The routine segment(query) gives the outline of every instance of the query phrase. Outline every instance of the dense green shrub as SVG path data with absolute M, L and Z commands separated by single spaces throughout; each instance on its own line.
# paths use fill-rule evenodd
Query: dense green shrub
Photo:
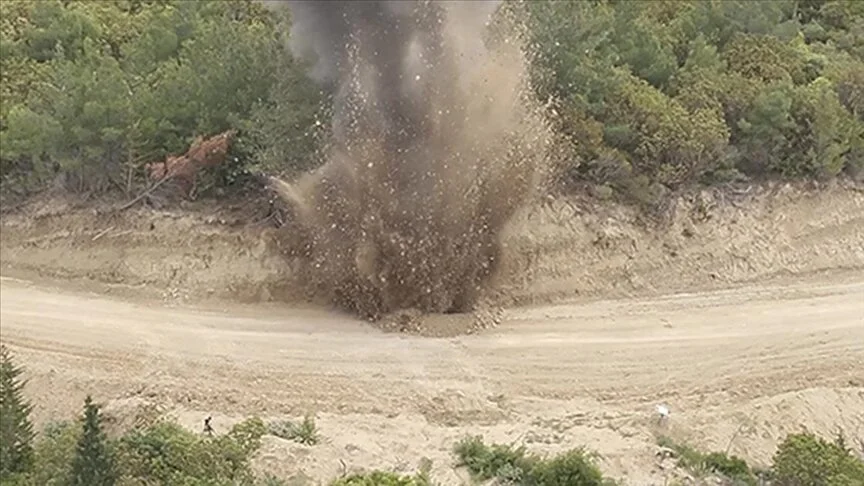
M 139 483 L 150 481 L 165 485 L 207 484 L 224 485 L 253 484 L 254 478 L 249 468 L 250 456 L 260 447 L 260 440 L 265 431 L 264 424 L 257 418 L 235 425 L 228 434 L 211 438 L 192 433 L 173 423 L 165 422 L 142 431 L 135 431 L 121 438 L 118 445 L 118 453 L 121 475 L 124 480 Z
M 735 456 L 730 456 L 721 452 L 713 452 L 706 455 L 704 459 L 704 463 L 707 469 L 715 473 L 734 481 L 744 484 L 755 484 L 755 475 L 745 460 Z
M 292 440 L 305 445 L 314 445 L 318 443 L 320 438 L 314 416 L 307 414 L 299 424 L 289 420 L 270 422 L 267 426 L 268 432 L 273 435 L 288 440 Z
M 577 449 L 556 456 L 547 460 L 538 461 L 530 472 L 530 484 L 541 486 L 596 485 L 610 484 L 610 481 L 604 479 L 602 474 L 598 468 L 587 459 L 585 451 Z
M 502 476 L 510 480 L 520 480 L 526 476 L 527 472 L 531 470 L 536 462 L 536 458 L 528 455 L 524 447 L 515 447 L 499 444 L 487 445 L 480 436 L 466 438 L 455 445 L 454 451 L 459 461 L 458 465 L 466 467 L 476 479 L 484 480 Z
M 864 484 L 864 461 L 854 456 L 841 440 L 832 443 L 811 434 L 794 434 L 787 437 L 780 445 L 774 457 L 773 471 L 776 483 L 785 486 L 801 486 L 805 485 L 822 486 L 848 486 Z
M 658 441 L 659 445 L 669 448 L 676 454 L 678 466 L 700 475 L 716 475 L 736 485 L 757 485 L 757 476 L 746 461 L 736 456 L 730 456 L 723 452 L 716 452 L 705 453 L 689 445 L 676 442 L 666 437 L 661 437 Z
M 477 480 L 497 479 L 505 484 L 532 486 L 594 486 L 614 484 L 611 480 L 604 478 L 597 466 L 592 463 L 588 454 L 583 449 L 575 449 L 547 459 L 528 453 L 525 448 L 498 444 L 487 445 L 480 437 L 470 437 L 458 442 L 454 449 L 458 462 L 458 466 L 464 466 Z
M 259 449 L 266 426 L 258 419 L 251 419 L 236 425 L 226 434 L 214 437 L 208 437 L 190 432 L 171 422 L 162 422 L 144 429 L 131 431 L 116 440 L 108 440 L 100 431 L 98 411 L 93 403 L 87 403 L 84 417 L 79 423 L 62 423 L 50 425 L 34 445 L 34 460 L 28 469 L 2 484 L 25 486 L 66 486 L 70 484 L 105 485 L 157 484 L 168 486 L 208 485 L 215 486 L 237 486 L 257 484 L 250 466 L 251 457 Z
M 42 435 L 35 445 L 35 464 L 28 476 L 27 481 L 23 483 L 29 485 L 66 486 L 72 482 L 72 465 L 76 452 L 76 448 L 82 433 L 81 424 L 76 422 L 59 422 L 46 425 Z

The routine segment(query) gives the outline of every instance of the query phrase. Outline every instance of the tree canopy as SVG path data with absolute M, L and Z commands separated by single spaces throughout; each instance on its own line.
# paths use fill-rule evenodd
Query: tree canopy
M 533 86 L 539 98 L 551 101 L 563 147 L 562 181 L 586 181 L 637 194 L 662 194 L 685 184 L 722 182 L 753 177 L 831 178 L 845 172 L 858 177 L 864 169 L 864 2 L 845 0 L 712 0 L 635 2 L 620 0 L 572 2 L 538 0 L 506 2 L 502 8 L 516 9 L 525 23 L 533 58 Z M 292 58 L 285 42 L 291 17 L 256 0 L 193 2 L 174 0 L 118 0 L 99 2 L 76 0 L 9 0 L 0 3 L 0 177 L 4 191 L 18 192 L 59 180 L 72 189 L 109 189 L 142 172 L 142 164 L 182 150 L 195 137 L 234 128 L 243 132 L 243 152 L 236 162 L 244 168 L 262 167 L 275 172 L 296 171 L 314 167 L 326 127 L 327 99 L 305 75 L 305 66 Z

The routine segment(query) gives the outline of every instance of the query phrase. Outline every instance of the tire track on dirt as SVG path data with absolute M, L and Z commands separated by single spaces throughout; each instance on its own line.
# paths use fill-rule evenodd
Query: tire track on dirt
M 435 454 L 446 459 L 452 444 L 462 434 L 483 431 L 495 440 L 524 440 L 547 446 L 589 445 L 604 455 L 611 470 L 633 471 L 634 460 L 650 468 L 654 404 L 669 403 L 679 429 L 690 430 L 701 443 L 723 447 L 744 419 L 751 423 L 736 447 L 758 448 L 766 458 L 775 437 L 802 424 L 832 430 L 840 425 L 856 431 L 863 427 L 860 414 L 840 408 L 862 400 L 855 392 L 864 388 L 864 279 L 845 279 L 841 283 L 762 287 L 625 301 L 617 300 L 508 310 L 499 327 L 474 335 L 451 338 L 431 338 L 383 333 L 369 325 L 339 314 L 278 306 L 242 306 L 231 309 L 152 306 L 5 279 L 0 280 L 0 323 L 3 341 L 19 353 L 28 370 L 28 393 L 35 399 L 37 423 L 77 413 L 84 395 L 92 393 L 101 400 L 137 396 L 164 408 L 234 415 L 294 416 L 310 412 L 322 413 L 330 434 L 350 427 L 370 435 L 374 424 L 389 424 L 368 441 L 406 457 Z M 783 417 L 780 424 L 770 422 L 771 413 Z M 322 465 L 321 476 L 334 473 Z

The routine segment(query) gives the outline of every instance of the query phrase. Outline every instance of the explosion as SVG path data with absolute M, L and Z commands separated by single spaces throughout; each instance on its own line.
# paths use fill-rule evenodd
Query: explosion
M 515 211 L 527 201 L 544 176 L 551 131 L 538 104 L 529 91 L 527 56 L 517 35 L 506 36 L 502 27 L 491 38 L 489 27 L 500 1 L 435 2 L 423 1 L 349 1 L 288 1 L 292 16 L 291 47 L 295 57 L 312 62 L 311 76 L 334 95 L 332 138 L 324 165 L 291 184 L 271 178 L 272 185 L 294 215 L 281 232 L 302 258 L 304 282 L 338 306 L 372 319 L 394 310 L 412 308 L 427 312 L 463 312 L 471 309 L 501 260 L 500 232 Z

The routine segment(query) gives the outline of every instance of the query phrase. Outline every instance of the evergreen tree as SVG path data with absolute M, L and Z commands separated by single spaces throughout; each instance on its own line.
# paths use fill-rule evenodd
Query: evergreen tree
M 32 443 L 34 435 L 33 428 L 29 416 L 32 406 L 21 396 L 25 382 L 19 378 L 23 370 L 13 363 L 10 354 L 5 346 L 0 345 L 0 479 L 7 478 L 14 474 L 28 471 L 33 462 L 33 454 Z
M 114 461 L 108 447 L 108 443 L 102 428 L 102 419 L 98 405 L 94 404 L 89 394 L 85 401 L 85 412 L 82 437 L 79 439 L 74 460 L 72 466 L 72 478 L 71 485 L 76 486 L 111 486 L 115 484 L 116 478 Z

